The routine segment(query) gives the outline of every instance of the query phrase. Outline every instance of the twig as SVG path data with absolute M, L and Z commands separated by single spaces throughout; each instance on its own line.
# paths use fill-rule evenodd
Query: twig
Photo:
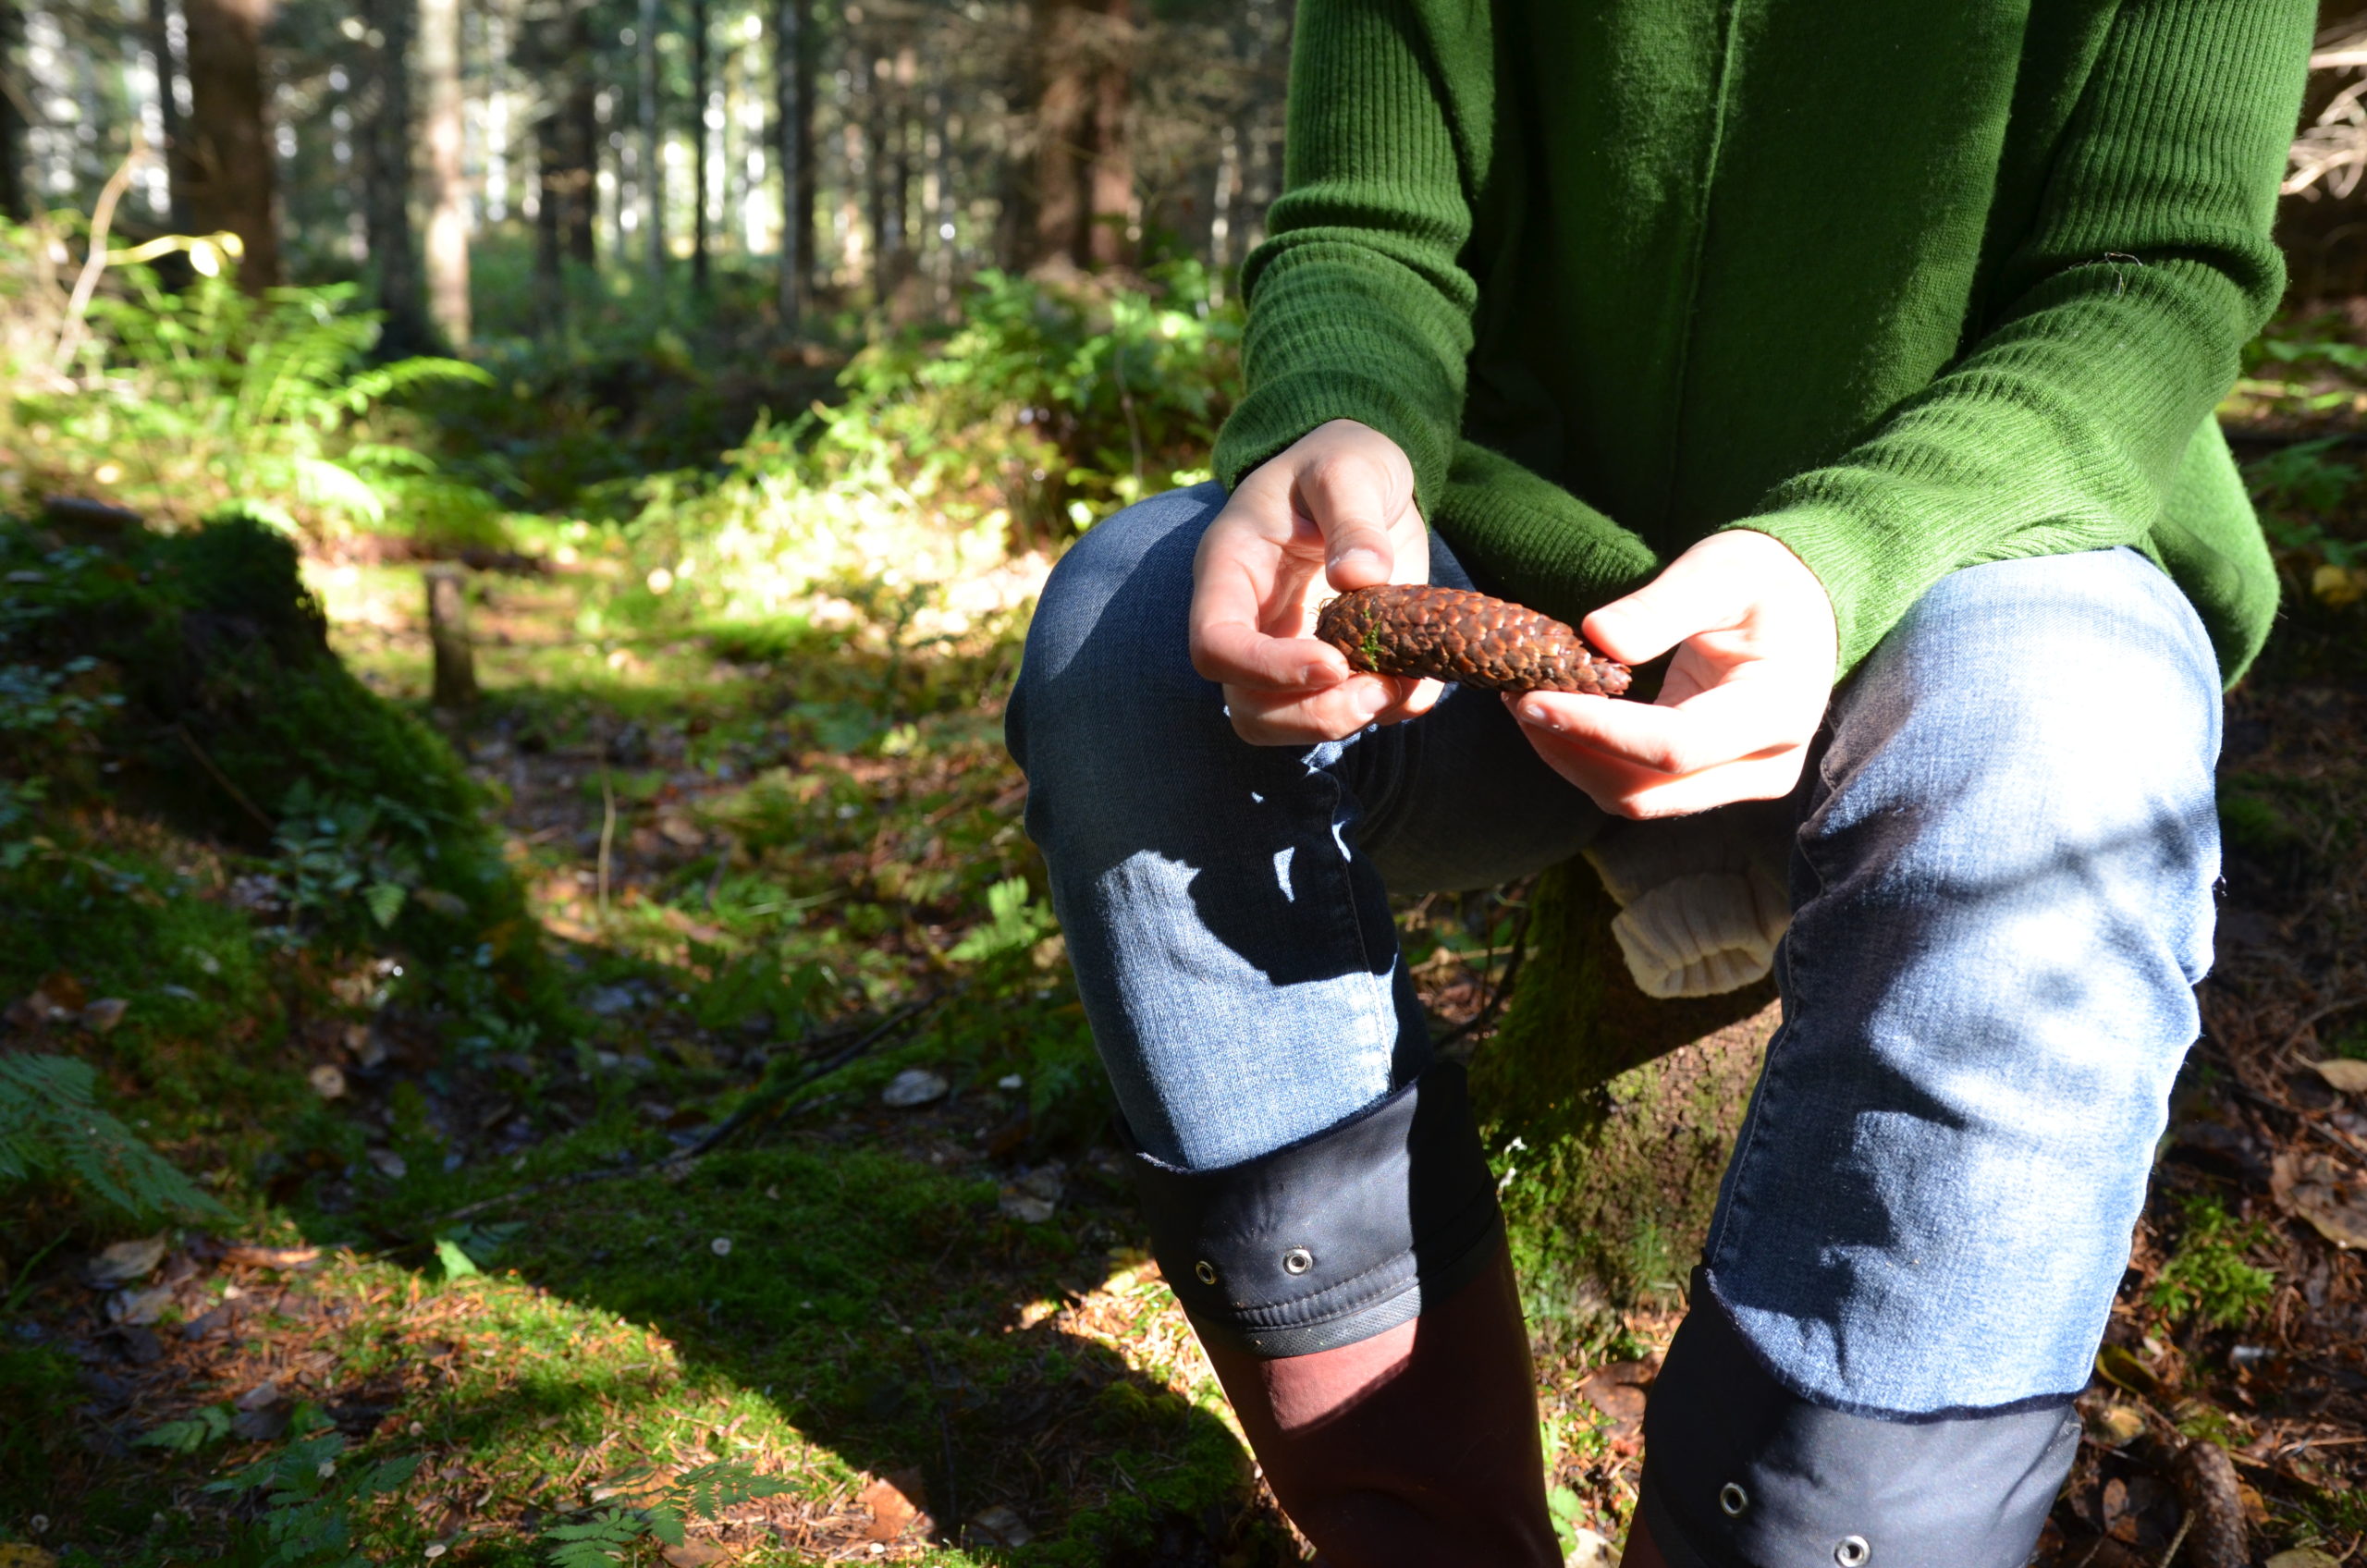
M 719 1145 L 761 1115 L 852 1060 L 937 1004 L 940 998 L 929 997 L 903 1005 L 848 1047 L 779 1086 L 769 1088 L 761 1081 L 735 1112 L 694 1143 L 650 1165 L 632 1164 L 598 1170 L 577 1172 L 532 1183 L 431 1217 L 431 1224 L 464 1219 L 525 1197 L 619 1177 L 657 1173 L 684 1167 Z
M 117 205 L 129 186 L 134 164 L 146 153 L 143 134 L 135 126 L 128 153 L 103 188 L 94 205 L 86 256 L 70 296 L 52 356 L 52 373 L 63 376 L 80 343 L 87 308 L 108 262 L 106 239 Z
M 2317 1023 L 2336 1013 L 2354 1008 L 2367 1005 L 2367 995 L 2351 995 L 2322 1007 L 2306 1015 L 2294 1028 L 2280 1047 L 2277 1054 L 2281 1057 L 2292 1052 L 2304 1035 L 2312 1032 Z
M 944 1511 L 939 1516 L 939 1527 L 949 1539 L 958 1536 L 961 1517 L 953 1449 L 943 1389 L 934 1359 L 923 1336 L 915 1333 L 914 1340 L 923 1360 L 925 1371 L 929 1379 L 939 1429 L 944 1481 Z
M 223 790 L 263 830 L 267 837 L 276 834 L 276 826 L 217 766 L 182 722 L 177 721 L 172 727 L 173 731 L 201 766 Z
M 792 1096 L 849 1063 L 937 1005 L 941 998 L 931 995 L 903 1005 L 846 1047 L 784 1084 L 768 1088 L 762 1081 L 731 1114 L 698 1140 L 664 1163 L 680 1163 L 704 1156 Z
M 597 906 L 600 921 L 605 927 L 608 913 L 611 854 L 616 819 L 616 814 L 611 768 L 604 762 L 601 776 L 604 813 L 596 862 Z
M 1480 1011 L 1437 1039 L 1433 1045 L 1443 1047 L 1492 1023 L 1509 998 L 1527 949 L 1527 934 L 1530 910 L 1524 905 L 1517 927 L 1511 937 L 1510 950 L 1502 975 Z
M 2302 1126 L 2316 1133 L 2354 1158 L 2367 1162 L 2367 1151 L 2351 1143 L 2347 1136 L 2319 1122 L 2305 1110 L 2271 1098 L 2231 1078 L 2226 1086 L 2256 1105 L 2292 1117 Z
M 2179 1526 L 2156 1568 L 2170 1568 L 2170 1564 L 2175 1561 L 2189 1532 L 2193 1522 L 2194 1511 L 2189 1508 L 2183 1512 Z

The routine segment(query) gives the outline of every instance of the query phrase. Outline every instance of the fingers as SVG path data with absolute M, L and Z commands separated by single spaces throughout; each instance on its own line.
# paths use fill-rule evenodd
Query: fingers
M 1320 455 L 1301 472 L 1291 497 L 1294 509 L 1313 521 L 1324 538 L 1326 570 L 1331 586 L 1341 591 L 1389 582 L 1395 564 L 1395 553 L 1388 524 L 1405 508 L 1406 496 L 1387 465 L 1360 451 L 1351 449 Z
M 1583 638 L 1611 656 L 1632 665 L 1656 658 L 1692 635 L 1738 625 L 1750 611 L 1752 601 L 1748 585 L 1719 560 L 1689 550 L 1640 589 L 1593 612 L 1580 627 Z
M 1360 674 L 1320 692 L 1277 692 L 1228 687 L 1225 693 L 1229 717 L 1237 734 L 1255 745 L 1307 746 L 1347 738 L 1370 726 L 1391 724 L 1420 717 L 1433 707 L 1443 689 L 1437 680 L 1409 680 Z
M 1749 758 L 1767 756 L 1802 743 L 1814 729 L 1821 712 L 1821 693 L 1790 681 L 1743 677 L 1713 685 L 1671 706 L 1553 692 L 1527 692 L 1514 704 L 1515 717 L 1533 732 L 1540 731 L 1561 741 L 1615 755 L 1641 772 L 1671 777 L 1696 773 Z
M 1602 749 L 1567 734 L 1524 723 L 1523 731 L 1541 758 L 1609 814 L 1638 819 L 1687 815 L 1738 801 L 1780 798 L 1795 787 L 1808 753 L 1805 743 L 1783 742 L 1758 753 L 1676 774 L 1641 766 L 1622 753 Z M 1580 702 L 1603 703 L 1605 699 L 1581 698 Z

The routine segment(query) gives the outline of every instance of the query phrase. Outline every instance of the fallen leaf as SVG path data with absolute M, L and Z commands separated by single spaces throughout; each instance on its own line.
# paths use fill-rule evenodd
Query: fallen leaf
M 55 1568 L 57 1561 L 53 1555 L 31 1545 L 21 1543 L 0 1543 L 0 1568 Z
M 106 1305 L 107 1317 L 115 1323 L 126 1325 L 146 1325 L 154 1323 L 173 1299 L 173 1289 L 168 1286 L 158 1286 L 146 1291 L 118 1291 L 108 1299 Z
M 112 1289 L 148 1276 L 162 1260 L 167 1248 L 166 1237 L 161 1235 L 118 1243 L 103 1249 L 85 1265 L 85 1276 L 90 1285 L 99 1289 Z
M 1005 1189 L 998 1200 L 998 1207 L 1002 1214 L 1025 1223 L 1036 1224 L 1049 1221 L 1056 1211 L 1056 1205 L 1049 1201 L 1014 1189 Z
M 254 1244 L 237 1244 L 226 1249 L 221 1261 L 232 1265 L 286 1269 L 307 1268 L 318 1263 L 319 1248 L 311 1246 L 274 1247 Z
M 944 1096 L 950 1091 L 950 1083 L 943 1075 L 923 1068 L 908 1068 L 899 1072 L 881 1094 L 882 1103 L 894 1109 L 907 1109 L 927 1104 Z
M 871 1512 L 875 1520 L 865 1533 L 865 1539 L 886 1542 L 898 1537 L 921 1513 L 921 1503 L 914 1494 L 920 1490 L 915 1474 L 906 1471 L 894 1477 L 884 1477 L 874 1481 L 858 1494 L 857 1501 Z
M 2334 1089 L 2346 1093 L 2367 1092 L 2367 1060 L 2336 1058 L 2310 1064 L 2324 1081 Z
M 86 1030 L 102 1035 L 111 1032 L 122 1020 L 128 1011 L 129 1001 L 120 998 L 105 998 L 90 1002 L 80 1011 L 80 1022 Z
M 729 1553 L 717 1547 L 705 1542 L 687 1541 L 681 1545 L 662 1547 L 660 1554 L 664 1562 L 673 1568 L 705 1568 L 730 1560 Z
M 2099 1348 L 2096 1364 L 2098 1374 L 2107 1381 L 2128 1391 L 2149 1396 L 2159 1391 L 2161 1384 L 2156 1374 L 2134 1352 L 2124 1346 L 2108 1343 Z
M 2289 1151 L 2277 1155 L 2272 1170 L 2272 1190 L 2277 1205 L 2312 1225 L 2325 1238 L 2340 1248 L 2367 1248 L 2367 1182 L 2324 1153 Z
M 1567 1532 L 1571 1549 L 1564 1559 L 1564 1568 L 1615 1568 L 1620 1561 L 1619 1550 L 1606 1537 L 1585 1527 L 1573 1527 Z
M 2100 1446 L 2108 1449 L 2123 1448 L 2143 1434 L 2147 1424 L 2141 1412 L 2132 1405 L 2117 1403 L 2101 1403 L 2082 1414 L 2088 1436 Z
M 442 889 L 423 887 L 411 890 L 411 898 L 414 902 L 447 919 L 459 920 L 466 916 L 469 912 L 465 900 L 451 893 Z
M 58 1020 L 60 1015 L 79 1014 L 88 999 L 83 986 L 69 972 L 58 971 L 41 981 L 34 995 L 45 999 L 50 1010 L 49 1018 Z
M 340 1068 L 332 1063 L 323 1062 L 312 1067 L 307 1076 L 309 1084 L 319 1096 L 325 1099 L 337 1099 L 347 1092 L 346 1078 Z
M 2279 1552 L 2267 1560 L 2264 1568 L 2339 1568 L 2338 1560 L 2320 1550 L 2304 1548 Z M 5 1568 L 5 1560 L 0 1560 L 0 1568 Z
M 998 1504 L 978 1513 L 971 1522 L 975 1528 L 989 1536 L 1000 1544 L 1014 1548 L 1025 1545 L 1034 1538 L 1033 1533 L 1015 1511 L 1008 1506 Z
M 377 1148 L 369 1151 L 368 1158 L 370 1164 L 382 1175 L 391 1180 L 401 1180 L 407 1173 L 407 1163 L 399 1154 L 388 1149 Z
M 241 1395 L 234 1403 L 239 1410 L 254 1410 L 267 1407 L 279 1402 L 281 1394 L 276 1380 L 265 1380 Z

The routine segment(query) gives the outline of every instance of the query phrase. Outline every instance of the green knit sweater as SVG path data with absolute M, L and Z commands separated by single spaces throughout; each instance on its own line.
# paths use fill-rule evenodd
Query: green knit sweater
M 2212 412 L 2284 282 L 2270 227 L 2315 15 L 2307 0 L 1301 0 L 1291 86 L 1286 188 L 1247 266 L 1246 394 L 1219 440 L 1217 473 L 1228 485 L 1325 420 L 1353 418 L 1392 436 L 1412 460 L 1419 506 L 1485 587 L 1575 620 L 1714 529 L 1746 526 L 1781 538 L 1820 576 L 1834 605 L 1846 673 L 1941 576 L 1981 561 L 2135 544 L 2165 568 L 2199 608 L 2231 680 L 2264 641 L 2278 593 L 2263 539 Z

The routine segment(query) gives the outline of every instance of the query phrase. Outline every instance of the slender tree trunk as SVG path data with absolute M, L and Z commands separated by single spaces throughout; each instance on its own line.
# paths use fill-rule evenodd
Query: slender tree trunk
M 269 129 L 260 38 L 271 11 L 271 0 L 189 0 L 185 6 L 191 104 L 188 155 L 178 161 L 190 227 L 201 233 L 229 231 L 241 243 L 240 284 L 251 292 L 276 286 L 282 280 L 276 198 L 276 160 Z
M 792 129 L 787 133 L 792 142 L 784 177 L 793 196 L 785 217 L 785 255 L 793 246 L 795 288 L 800 300 L 810 300 L 816 260 L 816 213 L 817 208 L 819 159 L 815 129 L 816 111 L 816 75 L 821 43 L 809 0 L 781 0 L 781 5 L 795 9 L 801 20 L 791 53 L 794 104 L 788 118 Z
M 1131 95 L 1134 42 L 1131 0 L 1036 0 L 1036 264 L 1116 265 L 1128 259 L 1134 171 L 1127 125 Z
M 363 0 L 361 13 L 369 29 L 364 41 L 366 94 L 362 129 L 363 184 L 362 214 L 372 263 L 377 277 L 377 306 L 384 314 L 382 348 L 395 354 L 414 354 L 435 347 L 409 210 L 414 131 L 410 88 L 410 56 L 416 0 Z
M 470 273 L 463 161 L 463 104 L 461 81 L 459 0 L 419 0 L 420 55 L 427 91 L 426 136 L 430 201 L 426 249 L 430 317 L 447 343 L 456 347 L 468 341 L 471 328 Z
M 563 112 L 570 200 L 563 209 L 567 255 L 588 269 L 597 265 L 599 111 L 590 6 L 579 0 L 571 6 L 568 52 L 563 67 L 569 93 Z
M 779 312 L 783 327 L 793 331 L 805 312 L 811 204 L 800 181 L 805 160 L 810 110 L 803 61 L 809 49 L 810 20 L 804 0 L 777 0 L 772 19 L 775 87 L 774 158 L 781 189 L 783 216 L 776 285 Z
M 657 43 L 658 0 L 640 0 L 637 42 L 639 74 L 642 220 L 644 224 L 647 270 L 654 288 L 663 293 L 667 257 L 664 235 L 665 178 L 660 107 L 660 76 Z
M 178 73 L 171 42 L 169 0 L 146 0 L 143 32 L 145 46 L 155 61 L 161 145 L 156 151 L 170 171 L 183 141 L 176 83 Z M 188 223 L 182 202 L 185 182 L 171 178 L 168 172 L 168 227 L 174 232 L 187 232 Z M 0 0 L 0 27 L 6 27 L 16 9 L 14 0 Z M 12 104 L 0 104 L 0 119 L 17 113 Z M 0 180 L 16 168 L 18 159 L 8 158 L 6 171 L 0 171 Z M 5 125 L 0 125 L 0 140 L 6 136 Z
M 0 0 L 0 217 L 20 222 L 30 217 L 29 187 L 24 174 L 28 147 L 28 123 L 23 97 L 28 76 L 20 67 L 23 36 L 23 20 L 18 0 Z M 167 102 L 170 96 L 170 63 L 160 48 L 160 70 L 165 80 Z
M 712 105 L 709 52 L 709 0 L 692 0 L 691 55 L 693 106 L 693 215 L 692 271 L 693 288 L 703 298 L 709 292 L 709 112 Z

